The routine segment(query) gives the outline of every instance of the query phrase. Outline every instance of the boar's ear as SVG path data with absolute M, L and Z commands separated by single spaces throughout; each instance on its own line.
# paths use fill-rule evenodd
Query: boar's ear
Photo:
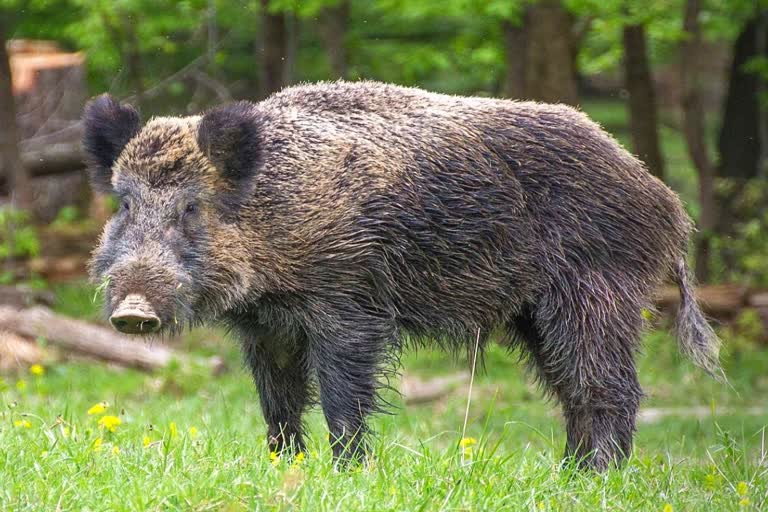
M 254 110 L 253 104 L 245 101 L 241 101 L 233 104 L 215 108 L 207 112 L 201 120 L 198 128 L 197 141 L 199 148 L 210 160 L 222 175 L 227 179 L 237 181 L 250 177 L 256 169 L 261 151 L 259 136 L 260 125 L 257 114 Z
M 88 102 L 83 115 L 84 129 L 83 145 L 88 159 L 92 186 L 99 191 L 108 192 L 112 190 L 111 182 L 112 166 L 126 145 L 138 132 L 140 128 L 140 117 L 136 109 L 129 105 L 123 105 L 108 94 L 104 94 Z

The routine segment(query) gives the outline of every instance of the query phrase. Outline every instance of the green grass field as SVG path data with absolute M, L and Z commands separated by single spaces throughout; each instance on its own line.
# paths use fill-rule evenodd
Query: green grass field
M 187 336 L 179 348 L 201 357 L 220 353 L 230 365 L 230 371 L 214 378 L 204 366 L 177 367 L 152 375 L 85 362 L 55 364 L 18 376 L 6 376 L 0 390 L 0 510 L 501 510 L 760 510 L 768 507 L 768 463 L 764 441 L 768 412 L 768 352 L 742 344 L 723 355 L 731 385 L 718 384 L 678 358 L 674 341 L 661 330 L 649 333 L 641 363 L 641 378 L 647 394 L 633 457 L 626 467 L 598 475 L 562 468 L 559 459 L 565 441 L 557 405 L 544 401 L 521 364 L 501 347 L 492 347 L 486 359 L 486 372 L 476 378 L 464 446 L 460 446 L 467 388 L 459 388 L 446 399 L 425 405 L 405 406 L 394 393 L 395 415 L 376 417 L 371 459 L 366 465 L 350 471 L 333 470 L 321 414 L 315 410 L 308 418 L 311 434 L 304 460 L 291 462 L 270 457 L 264 442 L 265 429 L 254 388 L 240 363 L 236 343 L 214 332 L 198 331 Z M 403 358 L 406 373 L 426 377 L 465 369 L 468 363 L 424 349 Z M 65 300 L 60 309 L 88 308 L 91 291 L 86 287 L 58 289 Z M 105 410 L 90 409 L 103 401 L 109 404 Z

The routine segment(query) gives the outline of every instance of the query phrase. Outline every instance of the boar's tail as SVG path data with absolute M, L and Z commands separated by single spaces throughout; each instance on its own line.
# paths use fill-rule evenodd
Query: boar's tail
M 695 298 L 693 286 L 693 278 L 685 260 L 681 257 L 673 267 L 673 279 L 679 287 L 680 295 L 680 304 L 677 314 L 675 329 L 681 351 L 695 364 L 718 380 L 726 380 L 719 362 L 719 356 L 720 340 L 706 319 Z

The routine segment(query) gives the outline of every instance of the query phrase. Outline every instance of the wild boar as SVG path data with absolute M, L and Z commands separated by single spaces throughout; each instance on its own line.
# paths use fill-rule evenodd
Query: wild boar
M 259 392 L 271 450 L 303 449 L 302 414 L 317 396 L 326 418 L 335 457 L 347 459 L 363 453 L 368 414 L 380 410 L 379 392 L 406 340 L 433 341 L 446 348 L 484 349 L 493 332 L 501 332 L 525 353 L 545 389 L 562 403 L 567 429 L 566 455 L 600 471 L 630 454 L 641 392 L 634 360 L 653 290 L 668 276 L 676 282 L 683 297 L 676 328 L 681 347 L 700 367 L 718 372 L 718 340 L 695 301 L 685 258 L 693 225 L 677 196 L 587 116 L 568 106 L 444 95 L 374 82 L 340 82 L 290 87 L 259 103 L 240 102 L 212 109 L 200 116 L 153 118 L 142 127 L 137 111 L 105 95 L 93 100 L 84 112 L 85 140 L 94 188 L 117 195 L 121 207 L 106 227 L 91 262 L 92 276 L 104 282 L 108 312 L 114 328 L 133 335 L 169 332 L 207 322 L 225 324 L 238 335 Z

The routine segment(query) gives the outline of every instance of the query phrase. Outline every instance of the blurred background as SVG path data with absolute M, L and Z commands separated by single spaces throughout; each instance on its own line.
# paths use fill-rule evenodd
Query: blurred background
M 193 398 L 198 388 L 236 364 L 238 350 L 217 331 L 199 331 L 181 339 L 148 346 L 121 338 L 106 328 L 100 315 L 99 294 L 85 279 L 85 261 L 115 203 L 108 197 L 95 197 L 87 186 L 82 154 L 80 113 L 87 98 L 106 91 L 139 107 L 145 120 L 154 115 L 187 115 L 233 99 L 259 100 L 291 84 L 308 81 L 373 79 L 448 93 L 568 103 L 584 110 L 646 163 L 650 171 L 680 194 L 699 228 L 690 256 L 700 284 L 698 293 L 725 341 L 725 366 L 740 395 L 716 384 L 698 385 L 699 374 L 677 358 L 673 342 L 664 333 L 678 299 L 674 289 L 660 290 L 648 346 L 654 360 L 642 359 L 653 405 L 675 407 L 699 404 L 686 415 L 707 415 L 715 396 L 742 417 L 765 415 L 768 317 L 768 3 L 764 0 L 332 0 L 188 1 L 126 0 L 0 0 L 0 371 L 6 372 L 6 400 L 17 400 L 28 388 L 19 384 L 45 370 L 58 384 L 43 388 L 29 409 L 43 408 L 56 389 L 82 388 L 66 399 L 89 403 L 99 398 L 88 383 L 99 382 L 102 394 L 126 394 L 141 403 L 149 390 Z M 405 384 L 406 400 L 425 404 L 462 388 L 466 376 L 448 359 L 429 354 L 413 367 L 425 378 L 448 373 L 450 378 Z M 164 372 L 160 382 L 133 377 L 123 385 L 108 376 L 126 366 L 132 372 Z M 508 397 L 518 404 L 535 395 L 519 369 Z M 499 352 L 490 354 L 498 374 L 506 375 L 516 363 Z M 533 408 L 529 422 L 558 429 L 543 408 Z M 194 361 L 192 374 L 167 370 L 172 361 Z M 231 382 L 236 389 L 248 378 L 238 371 Z M 87 359 L 110 362 L 104 371 Z M 171 402 L 155 408 L 161 416 Z M 455 395 L 457 409 L 464 394 Z

